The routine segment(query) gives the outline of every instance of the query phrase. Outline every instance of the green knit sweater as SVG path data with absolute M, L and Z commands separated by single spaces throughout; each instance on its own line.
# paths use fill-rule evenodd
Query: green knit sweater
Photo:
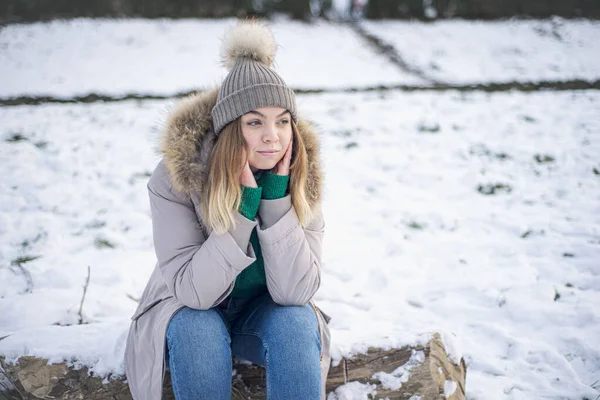
M 239 211 L 243 216 L 254 221 L 260 205 L 260 199 L 272 200 L 285 197 L 289 180 L 289 176 L 282 176 L 266 172 L 258 172 L 255 177 L 259 188 L 253 188 L 242 186 L 242 196 Z M 256 257 L 256 261 L 246 268 L 237 276 L 233 290 L 230 295 L 237 298 L 241 297 L 248 298 L 254 297 L 267 291 L 266 279 L 262 254 L 256 228 L 251 233 L 250 240 Z

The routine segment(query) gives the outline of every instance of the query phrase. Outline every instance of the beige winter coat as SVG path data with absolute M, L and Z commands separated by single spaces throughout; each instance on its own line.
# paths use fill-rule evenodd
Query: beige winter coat
M 215 140 L 210 112 L 216 101 L 218 92 L 218 88 L 187 97 L 173 110 L 161 139 L 163 157 L 148 182 L 154 241 L 157 263 L 133 316 L 125 351 L 125 370 L 133 398 L 137 400 L 161 400 L 165 366 L 166 330 L 171 317 L 183 306 L 199 309 L 209 309 L 220 303 L 232 290 L 237 275 L 256 260 L 249 240 L 252 230 L 256 227 L 262 251 L 268 289 L 274 301 L 282 305 L 298 305 L 311 304 L 318 319 L 322 345 L 321 368 L 324 400 L 326 379 L 330 363 L 330 338 L 325 315 L 310 301 L 320 284 L 321 257 L 324 223 L 320 207 L 322 188 L 322 173 L 319 160 L 318 135 L 306 121 L 298 120 L 298 126 L 308 154 L 309 166 L 307 195 L 314 217 L 305 228 L 301 227 L 289 196 L 275 200 L 261 200 L 257 221 L 249 221 L 236 212 L 236 228 L 222 235 L 212 232 L 203 222 L 199 199 L 202 192 L 207 163 Z

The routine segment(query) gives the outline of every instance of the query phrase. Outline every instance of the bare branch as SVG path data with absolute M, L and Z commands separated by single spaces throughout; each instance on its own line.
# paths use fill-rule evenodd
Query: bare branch
M 83 324 L 83 318 L 82 311 L 83 305 L 85 298 L 90 279 L 91 269 L 90 271 L 90 266 L 88 266 L 88 272 L 86 282 L 84 286 L 83 294 L 80 305 L 79 312 L 79 325 Z

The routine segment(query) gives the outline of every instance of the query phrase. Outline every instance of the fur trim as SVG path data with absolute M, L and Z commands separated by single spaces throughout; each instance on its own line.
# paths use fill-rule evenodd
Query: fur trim
M 270 67 L 274 59 L 277 48 L 277 44 L 273 35 L 265 23 L 254 20 L 241 20 L 235 27 L 231 28 L 226 32 L 222 42 L 220 53 L 223 65 L 230 71 L 239 57 L 246 57 L 263 63 Z
M 201 193 L 212 148 L 217 138 L 213 130 L 211 111 L 217 101 L 219 87 L 213 89 L 200 92 L 186 97 L 175 107 L 168 118 L 160 140 L 160 151 L 163 156 L 163 161 L 170 177 L 172 188 L 178 192 L 189 195 L 193 193 Z M 320 161 L 320 147 L 318 133 L 308 121 L 298 118 L 297 126 L 307 152 L 308 168 L 306 194 L 311 210 L 315 211 L 320 204 L 322 198 L 323 182 L 323 174 Z

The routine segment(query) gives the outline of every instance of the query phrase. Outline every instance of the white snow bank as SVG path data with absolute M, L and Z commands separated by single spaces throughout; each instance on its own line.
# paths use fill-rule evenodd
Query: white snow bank
M 124 375 L 124 353 L 126 340 L 129 327 L 129 321 L 124 319 L 117 320 L 87 325 L 59 326 L 53 326 L 22 331 L 3 340 L 2 344 L 3 348 L 2 354 L 6 357 L 6 362 L 10 363 L 15 362 L 18 357 L 29 355 L 48 359 L 51 364 L 66 361 L 70 365 L 76 368 L 84 366 L 90 366 L 89 372 L 99 376 L 106 376 L 110 374 Z
M 226 70 L 220 67 L 218 56 L 221 37 L 225 28 L 234 24 L 234 19 L 214 20 L 101 20 L 77 19 L 70 21 L 8 25 L 0 30 L 0 97 L 48 95 L 63 98 L 93 93 L 117 96 L 128 94 L 170 95 L 216 84 L 224 77 Z M 430 23 L 398 21 L 367 21 L 362 24 L 369 32 L 391 44 L 408 64 L 435 80 L 456 84 L 518 81 L 567 80 L 575 79 L 600 80 L 600 44 L 595 38 L 600 35 L 600 21 L 564 20 L 557 18 L 551 20 L 485 22 L 453 20 Z M 291 87 L 303 89 L 330 89 L 370 87 L 380 85 L 424 85 L 422 79 L 397 67 L 346 26 L 322 21 L 312 24 L 289 21 L 278 21 L 271 24 L 280 46 L 276 60 L 276 68 Z
M 43 23 L 9 25 L 0 29 L 0 97 L 28 95 L 50 95 L 61 98 L 93 93 L 117 96 L 128 94 L 142 94 L 171 95 L 221 83 L 227 71 L 220 66 L 219 55 L 220 40 L 226 28 L 236 23 L 234 19 L 216 20 L 101 20 L 77 19 L 66 22 L 58 21 Z M 383 56 L 374 53 L 365 41 L 343 25 L 324 22 L 309 24 L 289 21 L 273 22 L 272 27 L 279 46 L 275 67 L 291 87 L 303 89 L 362 87 L 396 84 L 422 83 L 421 80 L 400 71 Z
M 422 71 L 427 76 L 439 81 L 460 84 L 502 82 L 531 82 L 580 79 L 592 81 L 600 79 L 600 29 L 600 21 L 554 19 L 548 20 L 515 20 L 491 22 L 452 20 L 427 23 L 400 21 L 366 21 L 362 23 L 367 30 L 392 45 L 409 65 Z

